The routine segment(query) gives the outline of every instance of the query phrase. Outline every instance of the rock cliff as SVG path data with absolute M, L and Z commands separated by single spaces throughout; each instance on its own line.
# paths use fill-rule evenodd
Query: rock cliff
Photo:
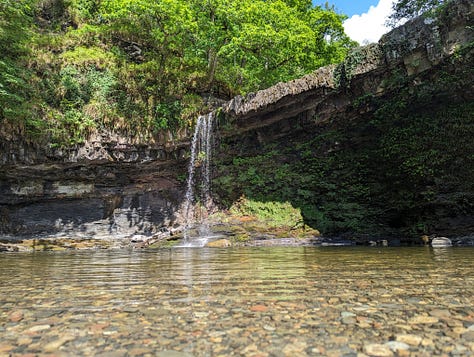
M 384 36 L 379 43 L 355 49 L 341 65 L 322 68 L 300 79 L 280 84 L 248 96 L 235 98 L 216 111 L 218 124 L 215 130 L 214 190 L 217 201 L 223 208 L 243 195 L 259 200 L 284 201 L 301 208 L 306 222 L 328 234 L 363 235 L 435 234 L 468 235 L 474 233 L 474 190 L 470 182 L 474 172 L 473 123 L 473 18 L 474 4 L 469 0 L 459 0 L 446 7 L 437 18 L 418 18 Z M 14 142 L 0 142 L 0 233 L 5 237 L 29 237 L 43 235 L 128 238 L 141 235 L 151 236 L 178 226 L 181 221 L 179 211 L 183 200 L 189 139 L 162 144 L 140 146 L 109 133 L 91 139 L 82 147 L 69 151 L 52 151 Z
M 355 49 L 341 65 L 322 68 L 300 79 L 277 85 L 246 97 L 236 97 L 222 108 L 220 119 L 221 146 L 217 150 L 218 158 L 215 191 L 224 203 L 230 204 L 243 195 L 253 200 L 288 202 L 301 209 L 306 223 L 326 234 L 341 235 L 368 241 L 375 236 L 405 237 L 410 243 L 422 235 L 472 236 L 474 229 L 474 187 L 470 178 L 474 173 L 474 146 L 469 138 L 474 135 L 473 16 L 474 4 L 470 1 L 457 1 L 449 4 L 436 18 L 420 17 L 385 35 L 378 43 Z
M 233 118 L 234 123 L 245 130 L 249 130 L 259 126 L 265 126 L 282 119 L 291 118 L 306 112 L 310 116 L 317 116 L 322 120 L 335 116 L 337 111 L 344 112 L 359 97 L 368 95 L 381 96 L 400 89 L 389 85 L 390 79 L 396 74 L 416 81 L 420 75 L 428 71 L 436 71 L 437 67 L 454 55 L 462 47 L 472 44 L 474 34 L 472 26 L 473 20 L 472 16 L 474 5 L 469 1 L 456 1 L 437 18 L 421 17 L 415 19 L 383 36 L 379 43 L 359 48 L 351 52 L 345 62 L 338 66 L 323 67 L 310 74 L 287 83 L 280 83 L 272 87 L 244 97 L 238 96 L 223 106 L 223 111 Z

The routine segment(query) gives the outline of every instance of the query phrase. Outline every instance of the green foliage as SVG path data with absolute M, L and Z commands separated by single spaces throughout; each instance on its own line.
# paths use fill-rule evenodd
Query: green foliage
M 304 225 L 300 210 L 294 207 L 288 202 L 275 202 L 271 201 L 267 202 L 262 202 L 241 198 L 230 207 L 230 212 L 235 215 L 244 216 L 254 216 L 259 220 L 265 222 L 268 227 L 281 227 L 300 228 Z
M 162 129 L 177 129 L 182 126 L 182 125 L 179 119 L 181 116 L 182 106 L 180 101 L 174 101 L 170 103 L 160 103 L 156 105 L 155 112 L 154 128 L 157 132 Z
M 342 21 L 344 17 L 327 8 L 313 7 L 308 0 L 243 1 L 227 0 L 193 1 L 175 0 L 2 0 L 0 7 L 0 46 L 3 56 L 0 62 L 0 116 L 16 122 L 16 130 L 26 132 L 55 146 L 65 146 L 84 141 L 93 128 L 107 127 L 145 141 L 168 130 L 173 132 L 193 124 L 196 114 L 208 110 L 204 98 L 215 97 L 222 99 L 256 90 L 303 75 L 323 65 L 341 60 L 353 44 L 343 32 Z
M 199 17 L 199 28 L 203 30 L 202 52 L 207 57 L 210 71 L 207 76 L 207 85 L 212 89 L 216 84 L 225 85 L 224 89 L 233 95 L 257 90 L 279 82 L 295 78 L 323 65 L 341 60 L 353 44 L 343 32 L 342 23 L 343 17 L 332 11 L 310 7 L 307 2 L 259 1 L 221 1 L 209 2 L 205 5 L 197 1 L 198 11 L 203 15 Z
M 23 56 L 27 56 L 28 50 L 26 43 L 30 34 L 30 27 L 32 23 L 31 9 L 32 1 L 26 0 L 3 0 L 0 4 L 0 50 L 2 54 L 0 61 L 0 121 L 4 119 L 20 122 L 26 118 L 30 109 L 27 102 L 30 92 L 27 87 L 27 83 L 30 75 L 29 71 L 24 67 Z
M 387 95 L 364 95 L 353 102 L 354 110 L 364 113 L 351 118 L 335 117 L 326 123 L 291 131 L 290 136 L 268 138 L 263 131 L 259 133 L 263 140 L 272 141 L 271 145 L 263 146 L 256 143 L 252 133 L 242 136 L 238 142 L 222 140 L 220 152 L 215 155 L 218 172 L 212 190 L 224 205 L 231 206 L 243 194 L 249 201 L 264 202 L 289 202 L 294 207 L 300 209 L 305 223 L 319 230 L 325 235 L 347 235 L 351 237 L 377 234 L 416 237 L 445 229 L 456 229 L 449 223 L 450 217 L 470 217 L 474 212 L 473 198 L 474 148 L 472 141 L 474 134 L 474 104 L 459 94 L 473 82 L 472 47 L 466 46 L 443 67 L 439 67 L 435 75 L 426 73 L 414 86 L 413 79 L 395 70 L 384 84 Z M 232 159 L 228 159 L 228 152 L 242 153 Z
M 79 22 L 91 21 L 93 23 L 100 23 L 101 19 L 99 9 L 100 11 L 100 6 L 101 0 L 69 0 L 70 10 L 74 15 L 76 21 Z
M 73 65 L 79 67 L 94 67 L 104 69 L 111 66 L 114 66 L 114 59 L 112 54 L 107 52 L 103 49 L 98 47 L 92 46 L 88 47 L 82 46 L 78 46 L 73 49 L 65 52 L 61 55 L 61 59 L 70 66 Z
M 428 11 L 431 11 L 437 9 L 447 1 L 441 0 L 397 0 L 393 5 L 393 12 L 389 18 L 389 24 L 394 27 L 402 21 L 414 18 Z

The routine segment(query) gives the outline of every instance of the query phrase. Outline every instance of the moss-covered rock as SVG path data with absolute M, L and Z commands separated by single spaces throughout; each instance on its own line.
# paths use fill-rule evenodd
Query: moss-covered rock
M 401 236 L 409 242 L 420 242 L 420 235 L 438 234 L 452 237 L 470 235 L 474 230 L 474 146 L 472 142 L 474 126 L 474 57 L 473 2 L 459 0 L 446 6 L 438 19 L 417 19 L 383 37 L 380 43 L 353 51 L 341 67 L 326 68 L 332 75 L 320 70 L 316 81 L 310 76 L 234 101 L 224 108 L 226 127 L 222 134 L 216 156 L 216 171 L 213 190 L 223 207 L 241 207 L 251 210 L 248 203 L 264 205 L 255 209 L 265 213 L 275 202 L 279 205 L 288 205 L 300 211 L 303 219 L 300 225 L 306 224 L 321 231 L 323 235 L 343 235 L 362 242 L 373 237 Z M 239 201 L 242 194 L 247 198 L 246 205 Z

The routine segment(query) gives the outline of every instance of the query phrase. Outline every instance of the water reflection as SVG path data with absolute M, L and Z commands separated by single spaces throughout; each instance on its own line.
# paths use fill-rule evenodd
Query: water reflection
M 454 252 L 452 248 L 450 247 L 438 247 L 430 249 L 430 252 L 432 252 L 433 258 L 434 260 L 439 261 L 448 261 L 453 258 L 453 254 Z
M 0 331 L 9 347 L 8 353 L 44 353 L 44 347 L 60 336 L 68 337 L 58 343 L 57 351 L 69 354 L 84 351 L 83 355 L 99 355 L 111 351 L 122 351 L 125 356 L 131 348 L 143 348 L 153 355 L 158 351 L 173 350 L 194 355 L 248 355 L 259 352 L 268 355 L 316 355 L 332 349 L 349 354 L 363 352 L 366 342 L 384 343 L 410 329 L 436 342 L 425 348 L 428 354 L 442 354 L 444 346 L 452 342 L 448 336 L 458 336 L 457 344 L 464 347 L 460 332 L 454 333 L 453 328 L 474 325 L 474 261 L 472 248 L 433 249 L 429 248 L 308 248 L 277 248 L 207 249 L 169 249 L 134 251 L 117 250 L 0 255 Z M 436 323 L 411 325 L 411 321 L 419 316 L 431 317 L 432 310 L 449 314 L 449 319 L 436 318 Z M 25 335 L 32 336 L 30 343 L 22 343 Z M 11 316 L 18 311 L 23 315 L 20 320 Z

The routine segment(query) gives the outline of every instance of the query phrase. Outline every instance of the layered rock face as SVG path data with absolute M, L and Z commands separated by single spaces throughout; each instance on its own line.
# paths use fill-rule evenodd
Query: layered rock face
M 383 96 L 399 89 L 389 83 L 394 74 L 415 81 L 423 79 L 422 75 L 426 72 L 433 72 L 462 47 L 472 45 L 474 34 L 472 27 L 474 5 L 471 1 L 460 0 L 454 2 L 436 18 L 422 17 L 415 19 L 383 36 L 379 43 L 359 48 L 353 51 L 342 65 L 323 67 L 302 78 L 285 83 L 280 83 L 272 87 L 244 97 L 237 97 L 223 106 L 223 110 L 237 126 L 247 130 L 260 126 L 270 125 L 274 122 L 299 116 L 303 113 L 320 121 L 334 117 L 337 112 L 345 112 L 359 97 L 368 95 Z
M 308 224 L 329 234 L 405 234 L 407 230 L 419 234 L 444 233 L 466 235 L 474 231 L 473 212 L 474 190 L 468 178 L 473 172 L 474 150 L 471 140 L 473 133 L 473 18 L 474 4 L 468 0 L 459 0 L 449 5 L 437 19 L 419 18 L 385 35 L 379 43 L 355 49 L 343 64 L 322 68 L 302 78 L 243 97 L 237 97 L 217 111 L 213 191 L 222 206 L 229 205 L 243 194 L 254 199 L 288 201 L 301 209 Z M 14 237 L 27 237 L 58 234 L 72 236 L 124 238 L 139 235 L 150 236 L 179 224 L 182 220 L 179 211 L 183 204 L 189 138 L 169 144 L 137 145 L 111 134 L 92 139 L 82 147 L 69 152 L 53 152 L 11 142 L 2 142 L 0 148 L 0 235 Z
M 243 194 L 251 200 L 290 202 L 301 209 L 306 223 L 326 234 L 342 235 L 364 239 L 365 235 L 404 237 L 411 241 L 423 234 L 441 234 L 451 236 L 471 236 L 474 231 L 474 187 L 470 178 L 474 175 L 474 146 L 471 139 L 474 134 L 473 12 L 474 4 L 470 1 L 451 2 L 436 19 L 424 17 L 416 19 L 385 35 L 379 43 L 355 49 L 341 65 L 322 68 L 302 78 L 272 87 L 246 97 L 237 97 L 224 106 L 221 115 L 221 147 L 218 151 L 218 169 L 214 190 L 225 203 L 230 204 Z M 234 153 L 234 158 L 229 157 L 228 152 Z
M 103 140 L 91 141 L 85 146 L 77 150 L 66 153 L 57 153 L 52 157 L 35 155 L 32 149 L 20 151 L 23 155 L 12 156 L 13 150 L 8 150 L 9 159 L 2 166 L 0 174 L 0 233 L 10 238 L 32 237 L 58 235 L 72 237 L 97 238 L 125 238 L 141 235 L 150 236 L 170 229 L 179 217 L 177 213 L 180 207 L 182 198 L 182 183 L 186 176 L 185 155 L 188 143 L 184 142 L 174 146 L 159 146 L 139 147 L 122 140 Z M 15 145 L 9 144 L 10 149 Z

